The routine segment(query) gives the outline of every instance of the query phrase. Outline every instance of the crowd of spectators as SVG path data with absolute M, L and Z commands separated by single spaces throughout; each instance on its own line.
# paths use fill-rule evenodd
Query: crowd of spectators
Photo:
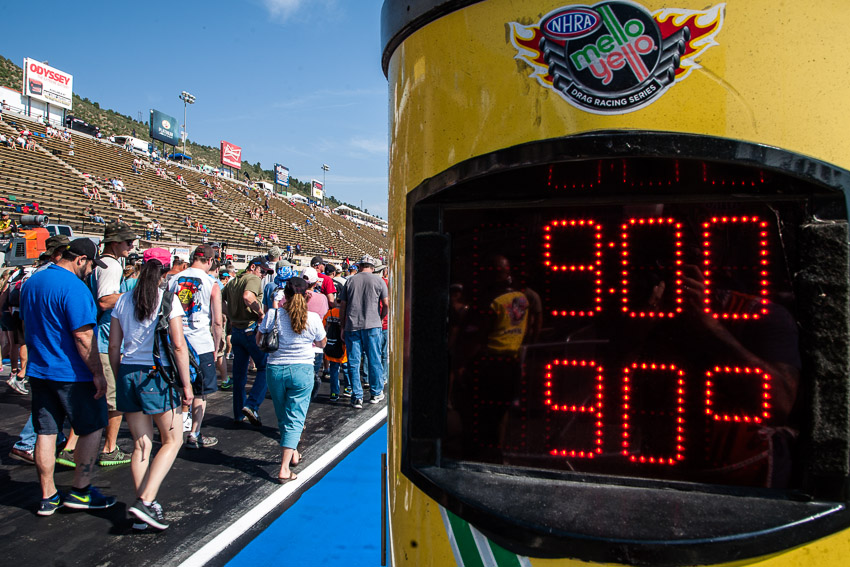
M 280 431 L 281 462 L 276 481 L 283 483 L 298 477 L 292 469 L 302 460 L 298 448 L 309 403 L 318 396 L 322 377 L 330 379 L 330 403 L 347 396 L 353 409 L 364 407 L 364 379 L 373 405 L 382 401 L 387 380 L 388 288 L 385 266 L 366 255 L 355 265 L 345 258 L 341 271 L 318 255 L 300 271 L 276 245 L 239 271 L 207 244 L 196 247 L 187 263 L 161 248 L 150 248 L 140 256 L 134 252 L 137 236 L 124 222 L 106 224 L 101 255 L 91 240 L 52 236 L 37 265 L 8 270 L 0 278 L 0 335 L 14 367 L 8 383 L 16 393 L 32 393 L 32 412 L 10 457 L 36 466 L 43 495 L 36 512 L 47 517 L 60 508 L 91 509 L 112 507 L 118 499 L 91 486 L 95 466 L 118 466 L 132 462 L 135 491 L 127 507 L 138 528 L 167 529 L 169 520 L 156 495 L 181 447 L 200 451 L 218 444 L 217 438 L 202 433 L 207 397 L 219 390 L 232 390 L 233 420 L 261 427 L 259 408 L 270 391 Z M 59 492 L 52 477 L 56 463 L 76 469 L 71 489 Z M 133 453 L 125 454 L 115 442 L 124 420 L 134 440 Z M 171 348 L 159 339 L 159 319 L 170 338 Z M 153 426 L 159 428 L 161 445 L 153 454 Z M 252 388 L 247 388 L 249 363 L 257 370 Z M 156 235 L 158 222 L 150 221 L 145 237 Z M 228 350 L 232 355 L 232 374 L 227 375 Z M 270 344 L 269 335 L 277 336 L 277 346 Z M 72 429 L 65 432 L 66 417 Z

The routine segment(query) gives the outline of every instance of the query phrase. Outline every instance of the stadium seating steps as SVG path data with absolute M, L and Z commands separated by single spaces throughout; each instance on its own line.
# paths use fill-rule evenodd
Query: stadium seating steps
M 365 253 L 377 257 L 386 254 L 387 238 L 380 232 L 305 204 L 292 203 L 275 195 L 269 199 L 269 209 L 260 220 L 251 219 L 249 210 L 263 209 L 265 194 L 238 182 L 205 174 L 192 167 L 161 161 L 159 166 L 165 169 L 167 179 L 157 175 L 155 166 L 144 156 L 139 156 L 115 144 L 72 132 L 70 141 L 48 137 L 42 124 L 5 113 L 0 129 L 8 137 L 25 128 L 34 133 L 35 148 L 31 150 L 0 148 L 0 195 L 14 201 L 37 202 L 53 223 L 70 225 L 76 232 L 96 233 L 102 230 L 86 213 L 90 206 L 107 221 L 117 219 L 119 214 L 144 237 L 146 224 L 152 220 L 160 221 L 164 232 L 164 241 L 171 245 L 193 245 L 203 242 L 204 234 L 195 228 L 196 220 L 210 229 L 206 239 L 211 242 L 227 242 L 230 250 L 266 250 L 271 244 L 255 245 L 255 235 L 278 234 L 280 248 L 301 244 L 304 255 L 324 254 L 336 258 L 356 258 Z M 109 204 L 109 197 L 112 192 L 111 178 L 122 179 L 125 191 L 116 194 L 122 197 L 127 209 L 121 210 Z M 91 200 L 82 192 L 83 184 L 98 186 L 101 200 Z M 201 180 L 221 185 L 213 191 L 215 202 L 202 197 L 207 188 Z M 144 165 L 137 174 L 133 172 L 133 161 L 138 156 Z M 154 211 L 148 209 L 146 199 L 153 200 Z M 194 194 L 195 204 L 190 203 L 190 194 Z M 183 177 L 184 184 L 178 182 L 178 175 Z M 185 224 L 187 216 L 192 226 Z M 12 212 L 13 218 L 21 214 Z

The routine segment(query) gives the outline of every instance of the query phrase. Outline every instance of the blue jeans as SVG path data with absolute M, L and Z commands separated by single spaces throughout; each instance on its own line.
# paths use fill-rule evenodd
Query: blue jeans
M 345 339 L 348 355 L 349 377 L 353 390 L 352 399 L 363 399 L 363 389 L 360 378 L 361 355 L 365 353 L 367 358 L 369 387 L 372 396 L 381 395 L 383 388 L 383 370 L 381 366 L 381 336 L 382 328 L 377 328 L 349 331 L 345 330 Z
M 233 405 L 234 419 L 241 421 L 243 417 L 242 408 L 247 407 L 257 410 L 264 399 L 267 390 L 266 369 L 268 354 L 261 351 L 255 341 L 256 324 L 248 329 L 239 329 L 233 327 L 231 341 L 233 355 Z M 253 359 L 256 366 L 256 377 L 249 396 L 246 402 L 246 389 L 249 358 Z
M 348 363 L 341 363 L 333 361 L 330 361 L 329 365 L 330 383 L 330 388 L 331 394 L 339 394 L 340 390 L 340 369 L 342 369 L 342 377 L 343 387 L 346 383 L 348 371 Z
M 14 448 L 24 451 L 30 451 L 34 450 L 37 438 L 34 428 L 31 414 L 30 414 L 26 423 L 19 435 L 22 438 L 14 444 Z M 66 436 L 61 431 L 57 436 L 57 445 L 60 445 L 66 441 Z
M 301 437 L 313 387 L 314 379 L 314 373 L 310 364 L 294 364 L 278 365 L 268 365 L 268 385 L 270 390 L 281 435 L 280 447 L 295 449 Z
M 381 360 L 383 371 L 383 386 L 385 386 L 388 380 L 388 355 L 389 333 L 387 328 L 386 330 L 382 330 Z

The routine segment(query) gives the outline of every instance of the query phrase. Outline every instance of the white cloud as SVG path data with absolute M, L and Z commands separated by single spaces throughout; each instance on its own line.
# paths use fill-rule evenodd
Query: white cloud
M 388 144 L 386 139 L 377 139 L 355 138 L 350 141 L 350 143 L 353 147 L 373 154 L 388 154 Z
M 291 16 L 300 10 L 304 6 L 308 6 L 314 10 L 318 7 L 324 11 L 335 8 L 337 4 L 337 0 L 312 0 L 310 3 L 305 0 L 261 0 L 269 12 L 271 17 L 282 22 L 287 20 Z
M 303 0 L 263 0 L 263 2 L 270 13 L 272 17 L 284 20 L 293 13 L 304 3 Z

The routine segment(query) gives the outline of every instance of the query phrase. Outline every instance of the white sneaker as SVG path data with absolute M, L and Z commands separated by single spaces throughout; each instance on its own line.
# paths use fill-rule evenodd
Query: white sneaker
M 25 395 L 29 394 L 29 390 L 27 388 L 27 384 L 25 380 L 18 379 L 17 377 L 10 377 L 6 382 L 12 390 L 20 394 Z
M 370 404 L 376 404 L 380 402 L 385 399 L 385 395 L 386 394 L 382 393 L 377 395 L 377 396 L 373 395 L 369 401 Z

